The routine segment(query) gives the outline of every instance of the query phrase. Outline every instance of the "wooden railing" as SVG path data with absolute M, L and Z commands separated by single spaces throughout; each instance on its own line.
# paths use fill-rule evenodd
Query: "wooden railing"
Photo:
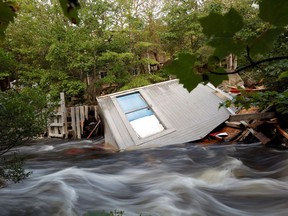
M 48 137 L 67 138 L 72 138 L 79 139 L 89 136 L 85 132 L 85 127 L 84 123 L 90 121 L 91 117 L 95 119 L 95 124 L 100 121 L 97 112 L 97 106 L 93 105 L 86 105 L 67 107 L 65 105 L 65 97 L 64 93 L 60 93 L 60 106 L 55 110 L 55 114 L 49 119 L 48 126 Z M 91 112 L 92 114 L 94 116 L 91 116 Z

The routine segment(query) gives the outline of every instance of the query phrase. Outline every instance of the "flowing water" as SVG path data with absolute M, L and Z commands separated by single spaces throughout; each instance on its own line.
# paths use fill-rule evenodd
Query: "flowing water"
M 216 145 L 206 146 L 194 144 L 182 144 L 158 148 L 111 154 L 88 149 L 94 142 L 86 140 L 78 141 L 57 141 L 52 142 L 40 141 L 35 145 L 24 146 L 18 150 L 27 157 L 26 170 L 34 172 L 24 181 L 17 184 L 10 184 L 5 188 L 0 189 L 0 216 L 73 216 L 84 215 L 89 212 L 113 211 L 117 212 L 124 211 L 124 215 L 179 216 L 235 216 L 261 216 L 265 215 L 288 216 L 288 152 L 265 147 L 260 144 Z

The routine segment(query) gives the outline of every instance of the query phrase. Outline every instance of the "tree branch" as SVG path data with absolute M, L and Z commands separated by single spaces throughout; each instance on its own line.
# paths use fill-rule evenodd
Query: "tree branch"
M 209 71 L 210 73 L 218 75 L 222 75 L 233 74 L 239 73 L 247 69 L 255 67 L 263 63 L 268 62 L 279 60 L 281 60 L 288 59 L 288 56 L 279 56 L 277 57 L 273 57 L 269 58 L 254 62 L 252 60 L 251 64 L 244 66 L 239 68 L 234 71 L 230 72 L 221 72 Z

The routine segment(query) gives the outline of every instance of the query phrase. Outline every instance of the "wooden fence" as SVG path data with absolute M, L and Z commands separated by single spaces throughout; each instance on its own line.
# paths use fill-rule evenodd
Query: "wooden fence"
M 95 105 L 89 106 L 85 105 L 81 106 L 65 107 L 65 97 L 64 93 L 60 93 L 60 106 L 56 110 L 53 116 L 49 119 L 48 126 L 48 137 L 66 138 L 70 137 L 79 139 L 84 138 L 82 137 L 88 134 L 84 134 L 85 130 L 84 126 L 85 118 L 87 122 L 91 116 L 91 112 L 95 120 L 95 124 L 100 121 L 98 117 L 97 111 L 97 107 Z

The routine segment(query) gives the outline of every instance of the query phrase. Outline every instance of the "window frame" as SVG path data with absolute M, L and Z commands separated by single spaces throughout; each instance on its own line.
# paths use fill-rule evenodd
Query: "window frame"
M 136 90 L 138 91 L 134 91 L 126 92 L 122 94 L 118 94 L 114 96 L 111 97 L 112 101 L 116 108 L 118 112 L 120 117 L 127 129 L 132 139 L 136 145 L 140 145 L 155 139 L 159 138 L 175 131 L 176 131 L 169 122 L 167 118 L 163 115 L 157 107 L 157 106 L 147 94 L 141 89 Z M 126 95 L 132 94 L 135 93 L 139 93 L 140 95 L 144 100 L 152 111 L 154 115 L 158 120 L 160 123 L 164 128 L 164 130 L 148 136 L 146 137 L 139 137 L 136 132 L 133 128 L 130 122 L 126 116 L 126 115 L 118 102 L 117 97 L 125 96 Z

